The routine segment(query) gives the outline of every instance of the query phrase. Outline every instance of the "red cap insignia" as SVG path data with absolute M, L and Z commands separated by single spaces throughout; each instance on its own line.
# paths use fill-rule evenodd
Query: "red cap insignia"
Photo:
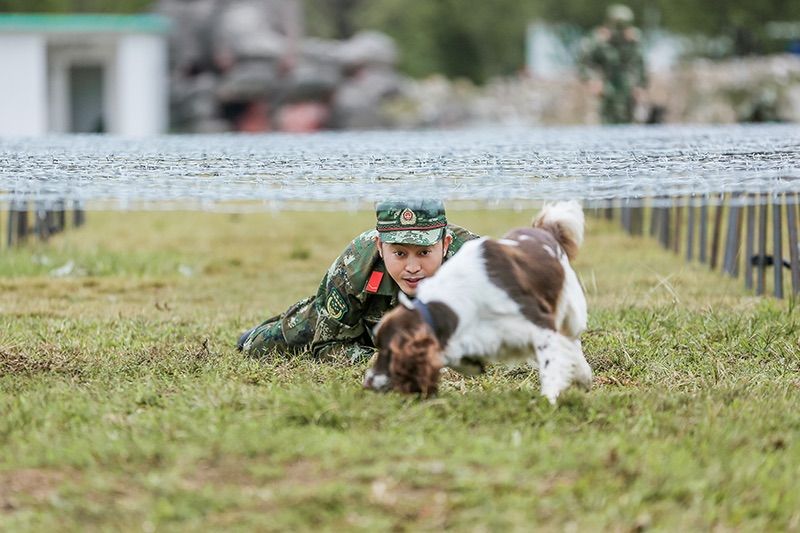
M 366 292 L 373 293 L 377 292 L 382 279 L 384 273 L 379 271 L 373 271 L 370 276 L 368 280 L 365 288 Z
M 407 208 L 401 212 L 400 217 L 400 224 L 405 226 L 406 225 L 412 225 L 416 223 L 417 217 L 415 213 L 411 209 Z

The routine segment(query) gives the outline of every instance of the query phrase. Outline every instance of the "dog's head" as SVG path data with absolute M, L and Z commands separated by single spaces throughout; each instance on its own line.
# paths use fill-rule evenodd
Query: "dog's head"
M 430 396 L 437 392 L 440 371 L 443 366 L 439 343 L 431 330 L 417 311 L 402 304 L 386 314 L 376 328 L 376 342 L 378 349 L 378 357 L 365 376 L 363 387 L 382 392 L 393 390 L 405 393 L 418 393 L 424 396 Z

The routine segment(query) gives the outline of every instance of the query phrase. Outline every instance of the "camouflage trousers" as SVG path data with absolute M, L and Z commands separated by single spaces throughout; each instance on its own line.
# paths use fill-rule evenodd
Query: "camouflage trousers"
M 253 357 L 264 357 L 274 352 L 278 352 L 291 355 L 301 352 L 312 342 L 316 320 L 315 297 L 308 297 L 293 305 L 284 313 L 266 320 L 251 331 L 245 340 L 242 351 L 245 355 Z
M 634 99 L 631 93 L 626 91 L 621 91 L 603 95 L 600 110 L 601 119 L 604 124 L 623 124 L 632 123 L 634 119 L 634 112 L 635 104 Z

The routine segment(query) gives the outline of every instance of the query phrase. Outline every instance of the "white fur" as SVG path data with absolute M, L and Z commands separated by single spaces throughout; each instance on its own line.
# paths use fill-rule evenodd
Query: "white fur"
M 482 238 L 465 243 L 456 255 L 444 264 L 435 275 L 422 281 L 417 292 L 417 298 L 424 302 L 441 301 L 458 315 L 458 325 L 448 342 L 444 354 L 445 364 L 458 370 L 463 357 L 477 357 L 492 361 L 508 361 L 522 359 L 538 365 L 543 393 L 552 404 L 561 392 L 574 382 L 588 389 L 592 379 L 592 372 L 582 353 L 579 336 L 586 328 L 587 310 L 585 296 L 565 253 L 559 253 L 565 276 L 556 310 L 556 330 L 542 328 L 534 324 L 523 315 L 517 302 L 491 281 L 486 269 L 483 247 L 488 239 Z M 536 220 L 544 218 L 547 223 L 557 223 L 577 241 L 583 237 L 583 213 L 577 201 L 548 205 Z
M 584 216 L 581 205 L 575 200 L 545 204 L 540 212 L 534 220 L 534 227 L 541 223 L 559 223 L 564 230 L 576 243 L 580 247 L 584 238 L 584 227 L 585 223 Z
M 373 369 L 369 368 L 367 372 L 365 378 L 365 383 L 369 383 L 371 388 L 378 390 L 386 390 L 390 384 L 388 375 L 383 374 L 379 374 L 375 373 Z
M 401 291 L 399 293 L 399 302 L 405 307 L 410 310 L 411 310 L 415 309 L 413 304 L 407 295 Z

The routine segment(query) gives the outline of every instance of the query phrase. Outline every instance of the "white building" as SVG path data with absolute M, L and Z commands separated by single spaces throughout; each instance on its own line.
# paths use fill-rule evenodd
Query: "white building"
M 165 18 L 155 15 L 67 15 L 7 14 L 0 17 L 0 137 L 16 137 L 37 136 L 50 133 L 103 132 L 128 136 L 145 136 L 164 132 L 168 124 L 168 74 L 166 33 L 169 25 Z

